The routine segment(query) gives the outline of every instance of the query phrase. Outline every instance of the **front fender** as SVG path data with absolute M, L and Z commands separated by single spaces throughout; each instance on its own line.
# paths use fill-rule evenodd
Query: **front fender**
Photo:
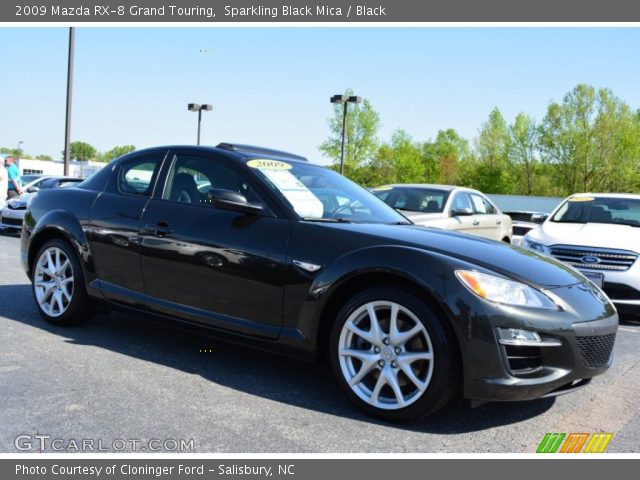
M 343 255 L 327 266 L 313 279 L 299 310 L 297 328 L 303 335 L 309 349 L 317 347 L 321 329 L 325 328 L 323 314 L 328 307 L 340 307 L 329 303 L 334 299 L 341 297 L 337 293 L 346 284 L 360 278 L 366 283 L 368 276 L 387 274 L 414 284 L 417 288 L 427 293 L 438 305 L 452 321 L 457 315 L 450 310 L 447 298 L 456 296 L 461 287 L 453 272 L 456 268 L 468 268 L 468 263 L 441 254 L 406 246 L 384 245 L 363 248 Z M 457 336 L 461 334 L 460 328 L 455 328 Z

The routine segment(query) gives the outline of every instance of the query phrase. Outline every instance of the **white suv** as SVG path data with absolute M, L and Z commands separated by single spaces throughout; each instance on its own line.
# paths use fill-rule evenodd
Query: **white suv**
M 569 197 L 557 207 L 540 228 L 531 231 L 524 237 L 523 246 L 549 255 L 572 266 L 603 289 L 621 313 L 640 314 L 640 264 L 637 260 L 640 255 L 640 195 L 622 194 L 576 194 Z

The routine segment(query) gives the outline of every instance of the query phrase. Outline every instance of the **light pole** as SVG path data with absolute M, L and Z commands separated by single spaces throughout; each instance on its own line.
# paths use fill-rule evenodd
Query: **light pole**
M 24 142 L 23 141 L 19 141 L 18 144 L 18 146 L 16 154 L 16 161 L 19 163 L 21 152 L 21 146 Z
M 69 31 L 68 60 L 67 79 L 66 110 L 65 134 L 63 174 L 66 176 L 69 175 L 70 151 L 71 124 L 72 104 L 73 79 L 74 59 L 75 28 L 70 26 Z
M 340 94 L 336 94 L 330 98 L 330 102 L 335 104 L 342 103 L 343 105 L 343 116 L 342 129 L 341 144 L 340 167 L 340 174 L 343 175 L 344 163 L 344 156 L 345 134 L 346 123 L 347 113 L 347 103 L 361 103 L 363 99 L 359 96 L 349 96 Z
M 198 113 L 197 141 L 197 145 L 200 145 L 201 119 L 202 111 L 212 111 L 212 105 L 206 104 L 202 104 L 202 105 L 194 103 L 188 103 L 188 111 L 197 111 Z

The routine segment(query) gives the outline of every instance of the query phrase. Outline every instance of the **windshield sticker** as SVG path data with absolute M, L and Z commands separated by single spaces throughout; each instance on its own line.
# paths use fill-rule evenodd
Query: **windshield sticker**
M 291 165 L 285 162 L 275 160 L 259 159 L 255 159 L 246 163 L 251 168 L 263 169 L 278 170 L 289 170 L 293 167 Z
M 588 202 L 593 201 L 596 199 L 593 197 L 573 197 L 568 200 L 570 202 Z
M 376 191 L 381 191 L 392 190 L 393 188 L 392 186 L 388 186 L 384 185 L 386 186 L 380 186 L 373 189 L 374 193 Z
M 287 169 L 275 169 L 268 167 L 252 167 L 257 168 L 267 177 L 292 205 L 297 214 L 304 218 L 322 218 L 324 212 L 324 208 L 322 202 L 299 180 Z

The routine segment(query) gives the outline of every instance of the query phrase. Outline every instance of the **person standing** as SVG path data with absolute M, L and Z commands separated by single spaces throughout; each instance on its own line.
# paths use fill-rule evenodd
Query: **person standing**
M 0 164 L 0 209 L 4 207 L 7 195 L 8 187 L 8 173 L 4 165 L 4 160 Z
M 14 156 L 9 156 L 6 158 L 7 172 L 8 181 L 7 198 L 9 199 L 20 196 L 22 193 L 22 186 L 21 179 L 18 167 L 15 161 L 16 160 Z

